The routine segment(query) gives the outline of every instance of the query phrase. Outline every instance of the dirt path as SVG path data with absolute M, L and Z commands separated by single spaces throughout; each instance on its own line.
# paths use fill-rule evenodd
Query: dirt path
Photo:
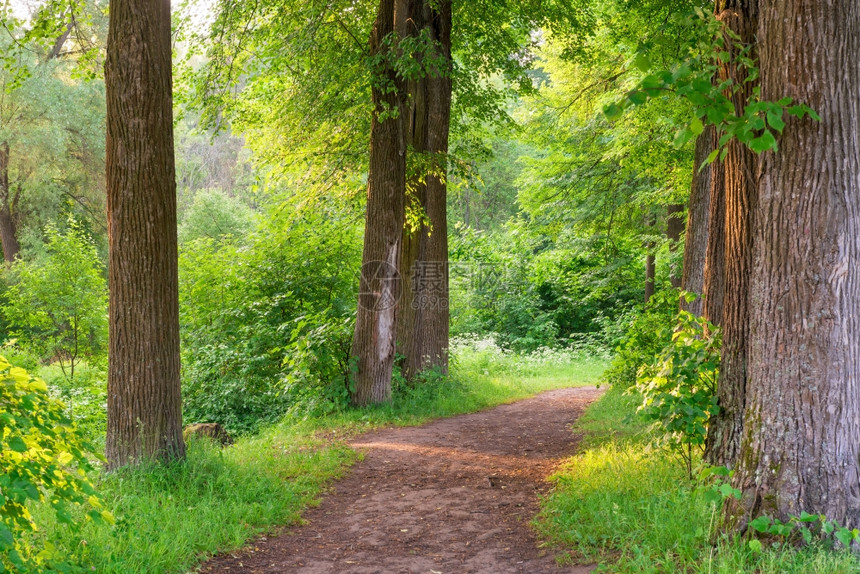
M 420 427 L 384 429 L 361 436 L 351 444 L 367 454 L 317 507 L 305 513 L 306 523 L 275 537 L 258 540 L 252 547 L 236 554 L 215 557 L 200 569 L 206 573 L 258 573 L 451 574 L 474 573 L 500 574 L 583 573 L 591 571 L 586 567 L 558 567 L 552 555 L 541 549 L 529 524 L 538 509 L 538 494 L 548 491 L 547 477 L 564 457 L 574 454 L 577 440 L 569 426 L 601 392 L 592 387 L 551 391 L 530 399 L 482 412 L 439 420 Z

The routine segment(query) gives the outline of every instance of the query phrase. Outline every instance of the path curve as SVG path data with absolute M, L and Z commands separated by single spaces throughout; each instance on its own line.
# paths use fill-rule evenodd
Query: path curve
M 284 534 L 256 541 L 250 549 L 214 557 L 199 570 L 209 574 L 265 573 L 330 574 L 455 574 L 476 573 L 499 574 L 587 573 L 591 568 L 579 566 L 559 567 L 551 554 L 540 548 L 529 523 L 538 510 L 538 496 L 551 488 L 546 479 L 563 459 L 575 453 L 578 439 L 569 427 L 602 392 L 592 386 L 548 391 L 536 397 L 477 413 L 437 420 L 419 427 L 389 428 L 364 434 L 350 444 L 367 454 L 322 500 L 321 504 L 305 513 L 306 524 L 286 530 Z

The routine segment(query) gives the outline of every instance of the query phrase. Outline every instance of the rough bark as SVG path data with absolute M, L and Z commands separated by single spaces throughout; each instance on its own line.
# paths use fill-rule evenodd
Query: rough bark
M 687 217 L 681 289 L 700 296 L 690 304 L 682 300 L 681 308 L 697 316 L 703 313 L 702 295 L 704 290 L 705 266 L 709 232 L 708 226 L 709 216 L 711 176 L 713 164 L 706 165 L 700 172 L 700 167 L 714 148 L 714 127 L 709 125 L 696 141 L 694 159 L 694 168 Z
M 421 370 L 437 367 L 442 373 L 448 373 L 449 317 L 449 272 L 447 216 L 447 157 L 449 141 L 452 95 L 451 67 L 432 74 L 427 80 L 429 125 L 428 134 L 428 151 L 435 156 L 436 172 L 427 178 L 426 211 L 431 227 L 421 238 L 421 256 L 431 272 L 424 277 L 424 295 L 421 299 L 422 331 L 415 357 Z M 437 44 L 449 66 L 452 59 L 452 2 L 448 0 L 438 1 L 436 11 L 430 8 L 431 3 L 425 0 L 424 4 L 431 37 Z
M 655 277 L 656 273 L 655 258 L 654 254 L 650 251 L 653 247 L 649 246 L 649 251 L 646 256 L 645 282 L 644 295 L 644 301 L 646 305 L 649 303 L 655 292 Z
M 733 139 L 727 145 L 727 153 L 723 163 L 725 183 L 725 287 L 721 322 L 722 332 L 721 364 L 717 391 L 720 412 L 710 421 L 706 449 L 708 463 L 719 466 L 733 466 L 740 447 L 746 391 L 747 365 L 747 344 L 749 324 L 748 301 L 752 246 L 752 229 L 757 190 L 758 156 L 745 145 Z M 719 0 L 717 19 L 738 36 L 743 45 L 755 45 L 758 22 L 758 0 Z M 745 82 L 749 70 L 736 62 L 740 47 L 726 35 L 727 48 L 732 57 L 720 70 L 720 80 L 731 79 L 738 88 L 731 96 L 735 108 L 740 114 L 751 97 L 757 82 Z
M 711 172 L 709 203 L 708 240 L 705 259 L 703 293 L 703 316 L 712 323 L 719 326 L 722 320 L 723 302 L 725 291 L 725 275 L 724 271 L 725 257 L 725 171 L 723 162 L 718 161 L 713 164 Z M 714 130 L 714 146 L 718 140 Z
M 10 155 L 10 147 L 8 142 L 0 142 L 0 241 L 6 263 L 13 263 L 20 250 L 20 246 L 17 237 L 17 230 L 15 209 L 19 194 L 12 191 L 9 179 Z
M 373 111 L 371 129 L 365 235 L 356 322 L 351 353 L 355 361 L 353 404 L 362 405 L 389 401 L 391 394 L 391 377 L 395 353 L 397 304 L 400 297 L 401 281 L 398 269 L 405 214 L 406 161 L 404 83 L 387 63 L 373 72 L 376 76 L 372 89 Z M 371 55 L 378 55 L 384 48 L 383 41 L 395 28 L 395 0 L 380 0 L 377 16 L 370 38 Z M 399 110 L 395 117 L 380 115 L 386 110 Z
M 676 251 L 684 232 L 684 221 L 683 216 L 684 208 L 684 204 L 671 204 L 667 206 L 667 228 L 666 235 L 669 242 L 669 250 L 673 255 Z M 673 265 L 670 269 L 670 283 L 676 289 L 681 287 L 682 279 L 682 270 Z
M 107 109 L 106 169 L 109 253 L 109 327 L 108 414 L 106 452 L 110 469 L 150 459 L 165 461 L 184 457 L 185 447 L 182 435 L 179 340 L 176 193 L 173 139 L 171 29 L 170 3 L 165 0 L 112 0 L 105 70 Z
M 410 79 L 407 84 L 408 98 L 408 117 L 405 123 L 406 137 L 409 148 L 407 152 L 407 165 L 413 163 L 414 169 L 409 169 L 406 189 L 407 209 L 412 217 L 408 218 L 403 230 L 400 262 L 399 267 L 402 283 L 402 294 L 397 311 L 397 353 L 403 357 L 401 366 L 404 376 L 411 378 L 419 365 L 415 358 L 421 333 L 421 318 L 418 305 L 420 294 L 414 287 L 420 288 L 420 277 L 416 277 L 420 266 L 421 238 L 427 231 L 426 226 L 419 221 L 426 216 L 427 186 L 425 174 L 417 167 L 424 164 L 427 152 L 428 120 L 428 98 L 427 87 L 428 77 Z M 425 27 L 422 0 L 397 0 L 404 5 L 402 9 L 397 11 L 399 17 L 395 26 L 400 37 L 418 36 Z M 420 58 L 420 53 L 413 56 Z
M 801 0 L 762 0 L 759 32 L 762 98 L 773 101 L 788 96 L 812 106 L 821 116 L 821 122 L 788 118 L 783 136 L 778 137 L 779 152 L 763 154 L 755 228 L 755 249 L 752 268 L 748 392 L 743 443 L 734 482 L 743 493 L 742 502 L 727 507 L 728 526 L 743 529 L 748 519 L 765 513 L 785 520 L 789 514 L 820 513 L 848 528 L 860 527 L 860 281 L 860 103 L 860 68 L 853 64 L 860 56 L 860 8 L 855 0 L 812 2 Z
M 410 290 L 404 290 L 403 312 L 411 315 L 411 321 L 403 321 L 411 329 L 403 334 L 404 348 L 404 374 L 410 378 L 427 368 L 437 368 L 446 374 L 448 366 L 449 317 L 448 294 L 447 196 L 446 157 L 448 149 L 452 92 L 450 69 L 432 70 L 421 83 L 421 97 L 412 97 L 416 103 L 422 100 L 424 105 L 417 107 L 425 114 L 418 117 L 424 122 L 422 147 L 431 159 L 431 167 L 420 190 L 423 210 L 428 225 L 423 225 L 417 235 L 417 252 L 411 248 L 403 253 L 416 257 L 408 264 L 409 280 Z M 419 2 L 422 15 L 414 21 L 421 22 L 447 62 L 451 61 L 452 6 L 450 1 L 439 2 L 434 9 L 428 0 Z

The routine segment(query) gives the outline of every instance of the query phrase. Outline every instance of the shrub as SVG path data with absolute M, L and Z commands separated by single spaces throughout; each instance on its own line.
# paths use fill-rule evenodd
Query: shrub
M 344 345 L 354 307 L 361 244 L 359 235 L 351 226 L 347 211 L 316 205 L 314 210 L 298 210 L 288 206 L 278 206 L 258 229 L 240 242 L 202 238 L 183 245 L 180 254 L 180 315 L 183 350 L 183 383 L 185 418 L 190 422 L 218 422 L 232 431 L 251 432 L 284 416 L 297 401 L 307 401 L 309 410 L 324 409 L 340 401 L 346 387 L 342 380 Z
M 48 243 L 44 256 L 34 261 L 19 260 L 13 267 L 13 281 L 6 293 L 6 302 L 2 311 L 10 325 L 12 333 L 21 345 L 37 354 L 42 361 L 57 361 L 66 376 L 73 377 L 78 364 L 82 359 L 98 360 L 104 357 L 107 340 L 107 289 L 103 266 L 92 241 L 76 220 L 70 217 L 66 231 L 62 232 L 50 224 L 46 229 Z
M 679 455 L 685 463 L 688 475 L 692 479 L 693 450 L 704 449 L 708 420 L 718 412 L 716 392 L 720 355 L 720 334 L 718 329 L 703 318 L 681 311 L 678 315 L 674 332 L 661 335 L 671 337 L 671 341 L 651 363 L 640 370 L 636 388 L 644 399 L 638 411 L 653 422 L 661 445 Z
M 50 505 L 58 521 L 72 527 L 71 505 L 90 506 L 87 516 L 89 520 L 112 521 L 111 514 L 100 510 L 101 504 L 85 473 L 93 469 L 88 456 L 94 454 L 94 448 L 86 442 L 67 415 L 63 404 L 49 396 L 45 382 L 31 376 L 23 369 L 11 366 L 5 358 L 0 357 L 0 571 L 11 568 L 23 571 L 40 570 L 47 568 L 60 569 L 64 558 L 55 553 L 51 544 L 43 540 L 40 550 L 27 540 L 38 529 L 27 506 L 30 501 L 41 501 Z
M 631 322 L 619 346 L 610 367 L 604 375 L 605 380 L 611 384 L 627 389 L 635 384 L 640 368 L 651 363 L 671 341 L 679 304 L 679 291 L 670 289 L 657 292 L 652 298 L 647 307 L 639 313 L 626 315 Z

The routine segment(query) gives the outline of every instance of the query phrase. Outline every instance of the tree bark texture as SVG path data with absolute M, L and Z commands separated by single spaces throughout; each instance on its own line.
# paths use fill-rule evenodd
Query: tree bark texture
M 716 161 L 711 172 L 711 182 L 709 208 L 708 241 L 704 272 L 703 299 L 703 316 L 712 323 L 719 326 L 722 320 L 723 304 L 725 289 L 725 275 L 724 271 L 725 255 L 725 174 L 723 162 Z M 715 146 L 717 138 L 714 131 Z
M 171 40 L 171 17 L 169 0 L 112 0 L 105 71 L 107 110 L 106 172 L 109 249 L 109 328 L 108 416 L 106 452 L 111 470 L 147 459 L 166 461 L 185 456 L 182 428 L 179 340 L 176 193 L 173 138 Z
M 676 251 L 684 232 L 684 227 L 685 221 L 683 217 L 684 208 L 684 204 L 671 204 L 667 206 L 667 230 L 666 235 L 669 242 L 669 250 L 673 255 Z M 677 289 L 681 287 L 682 279 L 682 269 L 680 270 L 673 264 L 670 270 L 670 282 L 673 287 Z
M 10 147 L 8 142 L 0 142 L 0 242 L 2 246 L 4 258 L 7 264 L 13 262 L 20 251 L 20 246 L 17 238 L 16 209 L 18 198 L 18 194 L 12 191 L 9 178 L 10 158 Z
M 725 288 L 722 307 L 722 341 L 721 362 L 717 392 L 720 411 L 710 421 L 706 449 L 708 463 L 718 466 L 733 466 L 740 447 L 746 391 L 747 359 L 747 343 L 749 324 L 748 296 L 752 248 L 752 226 L 757 193 L 758 156 L 745 145 L 734 139 L 727 144 L 727 153 L 723 162 L 725 191 L 725 254 L 724 274 Z M 758 22 L 758 0 L 717 0 L 717 19 L 738 36 L 743 46 L 755 45 Z M 727 49 L 731 56 L 730 61 L 721 66 L 720 80 L 730 79 L 738 89 L 730 94 L 737 114 L 741 114 L 751 97 L 757 82 L 745 82 L 749 70 L 736 61 L 741 47 L 726 34 Z
M 405 122 L 406 136 L 409 148 L 407 152 L 407 174 L 406 194 L 407 210 L 411 216 L 403 227 L 401 255 L 399 268 L 402 282 L 402 294 L 397 312 L 397 351 L 403 358 L 401 366 L 405 376 L 410 379 L 414 373 L 416 348 L 421 335 L 420 314 L 416 303 L 419 295 L 413 287 L 420 287 L 416 277 L 419 266 L 422 235 L 426 233 L 426 226 L 416 220 L 425 217 L 427 196 L 426 174 L 420 169 L 426 156 L 428 127 L 427 77 L 411 78 L 407 83 L 408 99 L 408 116 Z M 423 0 L 398 0 L 403 6 L 398 12 L 398 19 L 395 26 L 400 37 L 417 37 L 425 27 L 423 5 Z M 413 169 L 408 168 L 412 158 Z M 412 57 L 420 58 L 422 54 L 416 54 Z
M 404 94 L 406 87 L 390 64 L 384 62 L 374 72 L 375 77 L 372 89 L 373 112 L 371 129 L 365 236 L 356 322 L 351 353 L 355 361 L 353 403 L 360 405 L 385 402 L 391 398 L 391 378 L 395 355 L 397 310 L 401 287 L 399 269 L 401 244 L 405 215 L 406 165 L 406 147 Z M 370 38 L 371 55 L 377 55 L 386 48 L 382 41 L 395 30 L 395 0 L 380 0 L 377 16 Z M 397 110 L 393 118 L 390 113 L 383 115 L 386 110 Z M 403 3 L 398 1 L 397 7 L 402 10 Z
M 697 316 L 704 314 L 702 295 L 704 290 L 705 264 L 707 254 L 709 230 L 708 226 L 709 218 L 711 175 L 715 164 L 710 164 L 699 171 L 700 167 L 715 147 L 714 126 L 707 126 L 704 131 L 696 140 L 694 159 L 694 170 L 688 207 L 681 289 L 700 296 L 690 304 L 682 300 L 681 308 Z
M 743 492 L 742 502 L 727 506 L 727 525 L 742 530 L 749 519 L 764 513 L 785 520 L 789 514 L 820 513 L 848 528 L 860 527 L 860 293 L 860 99 L 860 8 L 856 0 L 762 0 L 759 32 L 762 96 L 771 102 L 789 96 L 814 108 L 822 120 L 788 118 L 784 133 L 778 137 L 779 152 L 763 154 L 755 225 L 755 247 L 751 280 L 748 391 L 743 441 L 733 484 Z
M 447 156 L 449 139 L 452 84 L 449 69 L 433 70 L 419 82 L 414 83 L 413 106 L 422 113 L 414 116 L 416 125 L 423 123 L 421 147 L 430 159 L 432 167 L 425 175 L 425 184 L 419 188 L 421 204 L 428 225 L 422 225 L 415 238 L 404 239 L 415 242 L 405 251 L 401 267 L 408 275 L 409 289 L 404 290 L 402 312 L 411 319 L 402 323 L 409 326 L 403 330 L 401 339 L 404 351 L 404 374 L 409 378 L 429 368 L 436 368 L 447 374 L 449 331 L 449 289 L 447 227 Z M 449 0 L 441 1 L 433 7 L 428 0 L 420 0 L 418 6 L 422 14 L 414 19 L 423 25 L 445 61 L 451 63 L 452 4 Z
M 644 301 L 646 305 L 649 303 L 655 292 L 655 278 L 656 274 L 655 257 L 652 251 L 653 246 L 648 246 L 649 251 L 646 256 L 645 283 Z

